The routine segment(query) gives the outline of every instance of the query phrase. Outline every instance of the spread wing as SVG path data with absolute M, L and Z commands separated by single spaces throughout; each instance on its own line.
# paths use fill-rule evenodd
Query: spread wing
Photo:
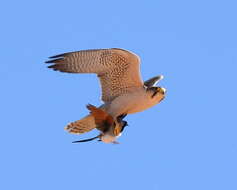
M 134 88 L 143 86 L 143 82 L 140 75 L 140 60 L 138 56 L 126 50 L 114 48 L 112 49 L 103 49 L 89 50 L 85 50 L 74 52 L 66 53 L 50 57 L 50 60 L 45 63 L 53 63 L 48 67 L 58 71 L 72 73 L 96 73 L 100 80 L 101 85 L 102 89 L 102 100 L 105 102 L 111 101 L 118 96 L 133 90 Z
M 88 111 L 89 109 L 90 111 L 93 116 L 95 120 L 96 128 L 101 131 L 104 132 L 108 131 L 111 126 L 113 125 L 114 121 L 112 116 L 105 112 L 105 111 L 90 104 L 88 104 L 87 107 Z

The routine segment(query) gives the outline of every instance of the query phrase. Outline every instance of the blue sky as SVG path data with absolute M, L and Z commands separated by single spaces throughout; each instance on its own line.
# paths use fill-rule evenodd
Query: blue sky
M 237 129 L 236 114 L 237 100 L 236 77 L 237 51 L 236 0 L 217 1 L 207 0 L 190 1 L 186 0 L 152 1 L 103 1 L 30 1 L 23 0 L 0 2 L 0 19 L 1 23 L 0 38 L 1 59 L 0 80 L 1 87 L 0 100 L 1 127 L 0 140 L 1 153 L 0 162 L 0 189 L 107 189 L 194 190 L 224 189 L 233 190 L 237 189 Z M 68 122 L 79 119 L 87 114 L 86 103 L 100 105 L 100 90 L 98 81 L 95 75 L 72 75 L 49 70 L 44 63 L 48 56 L 69 51 L 94 48 L 108 48 L 112 47 L 124 48 L 133 51 L 141 57 L 141 71 L 144 80 L 161 73 L 166 77 L 160 84 L 168 89 L 167 98 L 160 104 L 139 114 L 129 115 L 126 119 L 130 125 L 119 140 L 121 145 L 111 145 L 94 142 L 82 144 L 71 144 L 72 141 L 95 135 L 96 131 L 80 137 L 66 133 L 63 129 Z

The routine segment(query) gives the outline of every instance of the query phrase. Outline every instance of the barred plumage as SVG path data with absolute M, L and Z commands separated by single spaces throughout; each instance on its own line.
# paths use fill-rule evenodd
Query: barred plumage
M 112 49 L 86 50 L 61 54 L 55 56 L 49 57 L 53 60 L 46 61 L 46 63 L 52 63 L 54 64 L 47 67 L 58 71 L 72 73 L 93 73 L 97 74 L 100 79 L 101 84 L 102 88 L 102 100 L 105 102 L 111 101 L 125 92 L 129 92 L 131 90 L 135 87 L 141 87 L 143 84 L 140 74 L 140 62 L 138 56 L 128 51 L 121 49 L 114 48 Z
M 140 73 L 140 58 L 132 52 L 123 49 L 113 48 L 111 49 L 101 49 L 85 50 L 60 54 L 51 57 L 46 63 L 52 64 L 47 67 L 57 71 L 72 73 L 95 73 L 99 77 L 102 90 L 102 99 L 105 103 L 98 109 L 100 109 L 112 117 L 116 124 L 114 132 L 107 132 L 100 138 L 105 142 L 112 142 L 122 129 L 121 127 L 127 122 L 121 121 L 117 122 L 117 118 L 121 115 L 125 115 L 142 111 L 151 107 L 157 104 L 164 99 L 165 93 L 165 89 L 160 87 L 153 88 L 156 82 L 162 79 L 162 76 L 157 76 L 152 78 L 147 81 L 143 82 Z M 65 128 L 68 132 L 76 134 L 82 134 L 96 128 L 95 118 L 101 118 L 97 115 L 89 114 L 89 115 L 77 121 L 68 124 Z

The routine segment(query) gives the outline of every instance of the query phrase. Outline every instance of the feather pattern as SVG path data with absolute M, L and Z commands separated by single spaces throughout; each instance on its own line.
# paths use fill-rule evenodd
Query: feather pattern
M 138 56 L 126 50 L 115 48 L 110 49 L 84 50 L 80 51 L 72 52 L 56 55 L 49 58 L 51 59 L 45 62 L 53 65 L 47 66 L 57 71 L 72 73 L 95 73 L 99 77 L 102 89 L 102 100 L 105 102 L 109 102 L 121 95 L 133 91 L 135 88 L 143 86 L 143 82 L 140 73 L 140 60 Z

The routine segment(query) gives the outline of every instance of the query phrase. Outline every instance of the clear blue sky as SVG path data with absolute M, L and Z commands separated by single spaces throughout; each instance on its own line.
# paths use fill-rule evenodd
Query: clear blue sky
M 236 77 L 237 67 L 237 49 L 236 0 L 204 0 L 192 1 L 188 0 L 128 1 L 124 0 L 116 1 L 55 1 L 8 1 L 0 2 L 0 41 L 1 57 L 0 82 L 1 86 L 0 101 L 1 126 L 0 141 L 1 152 L 0 161 L 0 189 L 8 190 L 19 189 L 29 190 L 34 189 L 92 189 L 119 190 L 123 189 L 150 190 L 237 190 L 237 114 L 237 81 Z M 159 74 L 166 76 L 160 84 L 168 89 L 167 98 L 159 105 L 138 114 L 130 115 L 126 118 L 130 125 L 120 139 L 121 145 L 111 145 L 94 142 L 82 144 L 71 144 L 72 141 L 91 136 L 97 132 L 82 136 L 72 135 L 65 132 L 63 128 L 68 122 L 76 120 L 87 114 L 86 103 L 100 105 L 100 90 L 98 81 L 95 75 L 70 75 L 49 70 L 44 63 L 48 56 L 69 51 L 94 48 L 109 48 L 112 47 L 124 48 L 133 51 L 139 55 L 142 61 L 141 68 L 143 80 Z

